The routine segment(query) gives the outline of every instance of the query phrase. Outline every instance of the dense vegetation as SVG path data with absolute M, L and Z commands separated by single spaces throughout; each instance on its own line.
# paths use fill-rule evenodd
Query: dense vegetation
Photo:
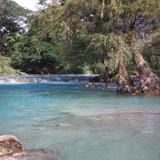
M 130 78 L 130 73 L 138 73 L 140 76 L 140 85 L 136 90 L 140 90 L 140 92 L 151 92 L 151 90 L 159 90 L 159 79 L 156 74 L 160 75 L 160 34 L 159 30 L 160 22 L 160 0 L 86 0 L 68 0 L 54 1 L 49 4 L 44 0 L 40 0 L 39 3 L 41 10 L 33 13 L 24 9 L 13 2 L 9 0 L 0 0 L 0 16 L 1 20 L 0 25 L 0 51 L 2 55 L 11 57 L 13 67 L 27 73 L 99 73 L 103 75 L 103 81 L 108 81 L 114 78 L 118 83 L 120 92 L 131 93 L 135 92 L 135 87 L 133 85 Z

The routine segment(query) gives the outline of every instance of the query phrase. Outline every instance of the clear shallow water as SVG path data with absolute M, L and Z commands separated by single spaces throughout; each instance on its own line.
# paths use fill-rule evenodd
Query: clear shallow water
M 108 92 L 98 89 L 85 89 L 82 85 L 74 84 L 24 84 L 22 85 L 0 85 L 0 134 L 12 134 L 17 136 L 23 143 L 27 149 L 47 149 L 56 150 L 64 160 L 160 160 L 160 101 L 159 97 L 147 97 L 119 96 L 112 92 Z

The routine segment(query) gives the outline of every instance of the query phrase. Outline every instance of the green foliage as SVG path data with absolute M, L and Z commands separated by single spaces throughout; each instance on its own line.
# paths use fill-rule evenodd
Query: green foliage
M 22 32 L 23 32 L 24 28 L 22 28 L 21 24 L 26 22 L 25 21 L 26 15 L 29 11 L 23 8 L 16 3 L 10 0 L 0 0 L 0 52 L 4 54 L 8 54 L 11 53 L 12 48 L 12 44 L 15 43 L 16 35 Z
M 144 56 L 146 61 L 147 61 L 149 65 L 152 69 L 153 71 L 159 75 L 160 75 L 160 34 L 158 33 L 153 35 L 152 35 L 150 39 L 147 41 L 146 42 L 144 45 L 142 52 Z
M 47 43 L 43 41 L 39 40 L 41 39 L 38 40 L 36 36 L 33 36 L 29 37 L 22 37 L 22 40 L 14 45 L 14 51 L 12 55 L 12 65 L 16 68 L 22 68 L 20 69 L 28 73 L 57 73 L 65 70 L 64 66 L 66 66 L 66 63 L 63 56 L 60 53 L 63 48 L 63 44 L 59 42 L 59 45 L 58 42 L 55 46 L 53 43 Z
M 20 26 L 16 23 L 19 18 L 25 16 L 26 12 L 23 8 L 21 8 L 15 3 L 9 0 L 1 0 L 0 6 L 4 9 L 7 5 L 7 11 L 0 12 L 0 15 L 7 14 L 10 19 L 4 19 L 4 23 L 0 27 L 5 26 L 9 34 L 0 33 L 3 37 L 1 38 L 2 44 L 8 44 L 0 48 L 6 51 L 12 60 L 12 65 L 16 68 L 28 73 L 99 73 L 103 74 L 106 67 L 108 67 L 114 74 L 118 69 L 118 63 L 120 58 L 122 58 L 126 68 L 129 70 L 135 70 L 134 63 L 132 56 L 132 38 L 133 36 L 141 38 L 142 32 L 145 36 L 153 32 L 157 32 L 159 25 L 156 21 L 160 15 L 160 0 L 93 0 L 64 0 L 62 5 L 56 4 L 54 0 L 52 4 L 46 6 L 46 0 L 40 0 L 40 4 L 45 8 L 28 16 L 27 27 L 28 25 L 28 32 L 22 34 Z M 158 52 L 154 45 L 150 55 L 148 55 L 147 43 L 144 50 L 145 57 L 152 69 L 157 71 L 159 66 Z M 155 63 L 151 62 L 156 59 Z

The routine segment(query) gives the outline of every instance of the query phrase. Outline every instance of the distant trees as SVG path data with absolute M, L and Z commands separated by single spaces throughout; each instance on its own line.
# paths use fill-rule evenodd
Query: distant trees
M 23 32 L 24 28 L 21 26 L 24 25 L 25 17 L 28 12 L 28 11 L 21 7 L 16 3 L 10 0 L 0 0 L 0 54 L 9 54 L 10 50 L 11 52 L 11 47 L 14 42 L 15 44 L 15 38 L 17 33 Z
M 33 14 L 28 17 L 28 31 L 26 35 L 21 36 L 18 42 L 14 44 L 14 47 L 12 56 L 12 63 L 15 68 L 19 68 L 23 71 L 29 73 L 65 73 L 67 67 L 67 63 L 65 59 L 63 54 L 64 52 L 64 46 L 62 40 L 61 40 L 57 37 L 55 33 L 55 29 L 53 28 L 49 30 L 48 26 L 49 26 L 53 25 L 49 18 L 47 16 L 48 13 L 44 10 L 43 10 Z

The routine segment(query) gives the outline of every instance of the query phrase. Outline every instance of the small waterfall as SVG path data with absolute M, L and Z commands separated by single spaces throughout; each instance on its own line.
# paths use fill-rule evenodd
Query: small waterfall
M 8 83 L 11 84 L 16 84 L 18 82 L 14 79 L 8 78 L 10 79 L 4 78 L 6 79 L 0 79 L 0 84 Z
M 78 74 L 80 75 L 74 74 L 67 74 L 61 75 L 55 74 L 57 75 L 0 75 L 0 84 L 11 84 L 28 83 L 82 83 L 89 82 L 94 78 L 100 75 L 86 75 Z

